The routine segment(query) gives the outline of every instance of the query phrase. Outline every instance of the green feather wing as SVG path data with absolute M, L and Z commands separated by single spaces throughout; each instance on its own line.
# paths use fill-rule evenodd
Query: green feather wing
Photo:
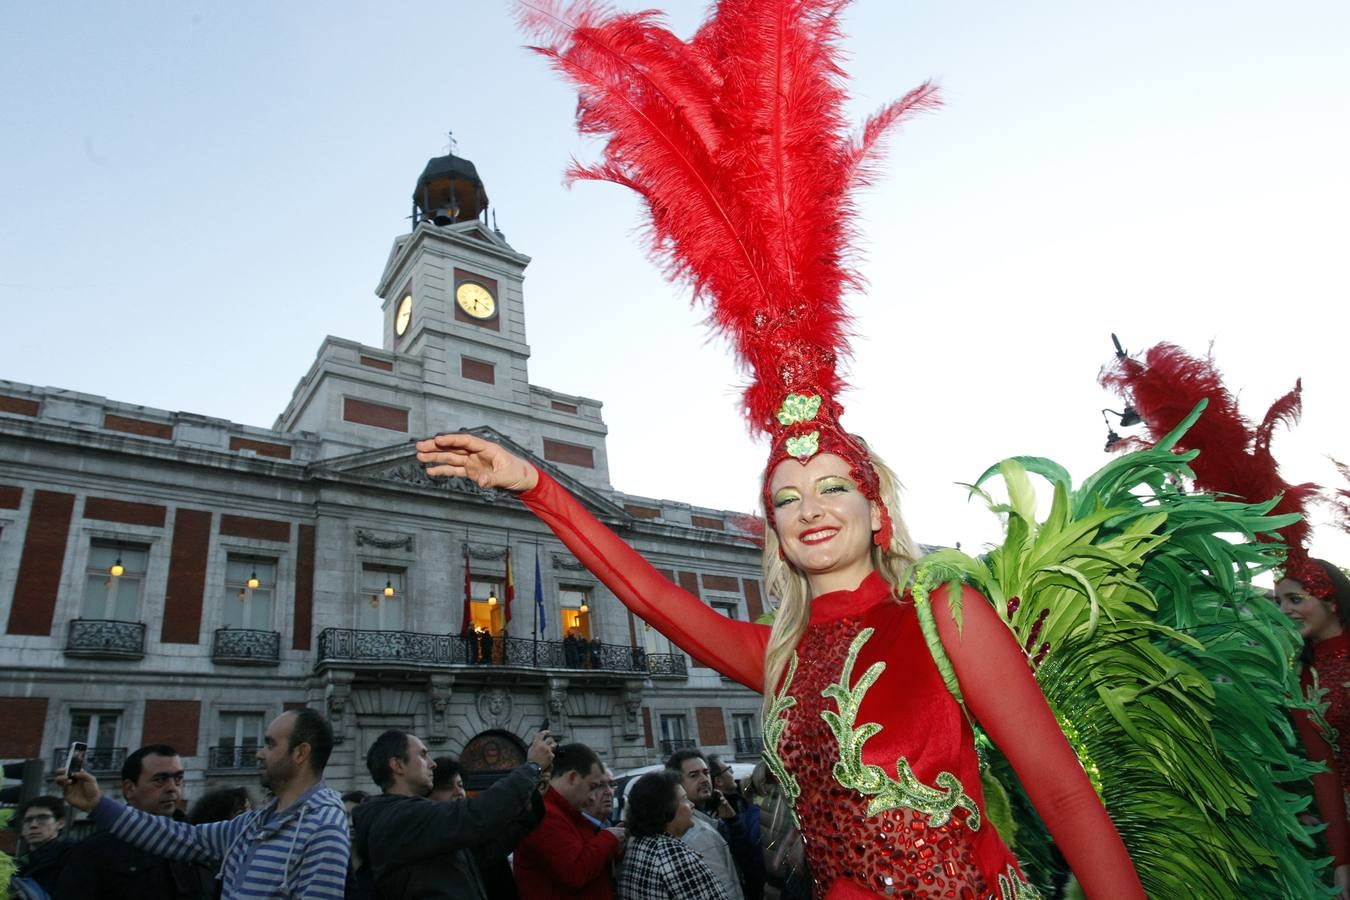
M 1318 875 L 1326 860 L 1311 860 L 1313 843 L 1296 816 L 1308 801 L 1289 789 L 1314 771 L 1298 749 L 1285 711 L 1299 691 L 1292 662 L 1301 643 L 1295 630 L 1250 580 L 1279 562 L 1280 546 L 1255 541 L 1287 520 L 1267 515 L 1274 503 L 1244 504 L 1184 491 L 1193 454 L 1171 453 L 1176 439 L 1197 418 L 1203 406 L 1156 447 L 1117 458 L 1074 489 L 1065 470 L 1048 459 L 1008 459 L 984 473 L 970 489 L 1006 518 L 1005 540 L 979 560 L 949 549 L 924 557 L 915 580 L 916 600 L 942 582 L 960 578 L 985 594 L 1022 644 L 1050 705 L 1124 839 L 1149 897 L 1329 897 Z M 1034 821 L 1018 828 L 1018 850 L 1031 868 L 1046 857 L 1043 826 Z M 1039 521 L 1033 475 L 1047 481 L 1053 492 L 1049 514 Z M 981 486 L 997 476 L 1006 486 L 1008 503 L 993 503 Z M 1028 873 L 1044 885 L 1047 873 Z

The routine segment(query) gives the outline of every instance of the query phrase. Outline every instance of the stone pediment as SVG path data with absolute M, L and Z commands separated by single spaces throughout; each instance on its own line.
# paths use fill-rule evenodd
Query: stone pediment
M 464 478 L 432 478 L 426 474 L 423 466 L 417 462 L 412 444 L 407 441 L 394 445 L 332 458 L 315 463 L 309 468 L 316 477 L 336 477 L 341 480 L 356 480 L 366 483 L 452 494 L 488 503 L 518 503 L 510 492 L 483 488 Z M 465 431 L 500 445 L 513 454 L 527 460 L 539 470 L 547 473 L 582 503 L 597 518 L 614 522 L 625 522 L 632 518 L 623 508 L 598 491 L 584 484 L 492 429 L 484 426 Z
M 466 223 L 460 223 L 455 226 L 449 226 L 461 237 L 482 242 L 491 246 L 515 252 L 505 239 L 502 233 L 489 228 L 480 221 L 476 220 Z

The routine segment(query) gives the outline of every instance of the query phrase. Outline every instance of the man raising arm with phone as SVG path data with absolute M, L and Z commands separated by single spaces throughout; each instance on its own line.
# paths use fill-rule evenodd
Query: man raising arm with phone
M 83 771 L 57 776 L 68 803 L 90 813 L 94 822 L 131 845 L 170 859 L 196 861 L 220 868 L 223 900 L 264 897 L 303 898 L 307 900 L 343 900 L 349 848 L 345 811 L 340 796 L 322 782 L 322 773 L 334 745 L 331 727 L 319 712 L 307 708 L 286 712 L 269 722 L 258 756 L 266 783 L 276 797 L 269 805 L 226 821 L 193 826 L 161 815 L 153 815 L 102 796 L 95 779 Z

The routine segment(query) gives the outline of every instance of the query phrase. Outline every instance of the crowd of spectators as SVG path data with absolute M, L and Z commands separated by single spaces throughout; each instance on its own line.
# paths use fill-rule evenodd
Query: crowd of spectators
M 480 900 L 770 900 L 810 896 L 784 889 L 781 842 L 797 836 L 780 834 L 719 758 L 685 749 L 631 784 L 622 819 L 615 819 L 617 778 L 592 749 L 580 743 L 557 744 L 547 730 L 535 734 L 523 764 L 470 794 L 457 759 L 432 756 L 419 736 L 393 728 L 379 735 L 366 751 L 366 767 L 377 793 L 352 791 L 340 796 L 322 781 L 333 743 L 331 727 L 318 711 L 288 710 L 269 724 L 257 758 L 267 793 L 258 806 L 246 786 L 213 789 L 188 806 L 183 794 L 185 767 L 174 747 L 154 743 L 130 753 L 120 774 L 120 800 L 105 796 L 89 772 L 57 773 L 65 797 L 37 796 L 15 811 L 23 846 L 9 888 L 12 898 L 175 900 L 269 898 L 392 900 L 411 897 Z M 65 836 L 70 806 L 85 813 L 98 831 L 78 842 Z M 761 779 L 749 787 L 769 795 L 773 788 Z

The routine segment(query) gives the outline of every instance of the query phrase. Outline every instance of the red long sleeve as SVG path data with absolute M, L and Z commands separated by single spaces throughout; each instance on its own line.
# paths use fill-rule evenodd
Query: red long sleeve
M 1303 743 L 1307 757 L 1312 761 L 1322 763 L 1326 770 L 1312 777 L 1314 797 L 1320 815 L 1326 826 L 1326 843 L 1336 866 L 1350 864 L 1350 826 L 1347 822 L 1347 811 L 1342 781 L 1338 774 L 1332 749 L 1306 709 L 1291 710 L 1292 721 Z
M 763 690 L 763 661 L 769 630 L 767 626 L 730 620 L 666 579 L 649 563 L 595 518 L 573 497 L 541 470 L 537 486 L 519 496 L 526 506 L 552 529 L 574 555 L 630 609 L 700 662 L 758 692 Z
M 1144 891 L 1121 839 L 1051 711 L 1013 635 L 984 598 L 970 589 L 965 589 L 961 606 L 962 625 L 955 625 L 945 587 L 932 595 L 940 639 L 951 661 L 968 708 L 1011 763 L 1035 807 L 1089 898 L 1144 898 Z

